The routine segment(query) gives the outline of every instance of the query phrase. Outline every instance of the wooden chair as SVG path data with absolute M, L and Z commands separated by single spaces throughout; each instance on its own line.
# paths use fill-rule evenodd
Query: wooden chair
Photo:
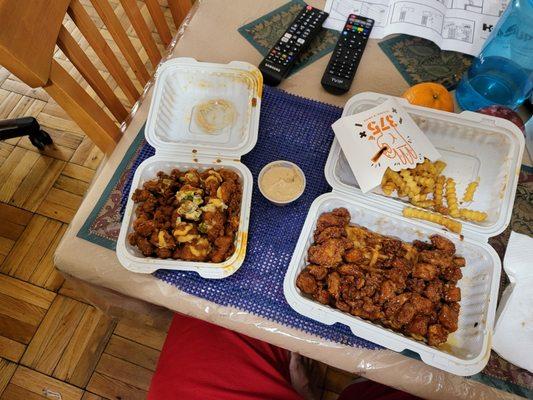
M 128 109 L 133 106 L 141 94 L 102 35 L 82 3 L 88 4 L 89 0 L 0 0 L 0 64 L 32 88 L 42 87 L 71 117 L 102 151 L 109 154 L 121 137 L 119 125 L 128 115 Z M 90 0 L 97 13 L 107 28 L 113 40 L 123 55 L 142 87 L 150 80 L 150 75 L 121 24 L 110 3 L 118 0 Z M 145 51 L 154 71 L 162 56 L 140 10 L 136 0 L 119 0 Z M 65 26 L 65 14 L 67 13 L 122 91 L 129 104 L 124 106 L 102 75 Z M 172 41 L 170 28 L 166 21 L 158 0 L 144 0 L 162 43 L 166 46 Z M 56 44 L 98 96 L 109 112 L 108 114 L 61 65 L 54 57 Z M 174 23 L 177 29 L 190 10 L 192 0 L 167 0 Z

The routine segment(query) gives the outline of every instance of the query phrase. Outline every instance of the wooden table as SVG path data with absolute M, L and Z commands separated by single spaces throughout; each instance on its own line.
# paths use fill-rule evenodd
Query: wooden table
M 106 288 L 122 294 L 205 320 L 299 353 L 338 368 L 365 376 L 371 379 L 422 397 L 441 399 L 466 398 L 510 398 L 514 396 L 477 382 L 449 374 L 397 353 L 386 350 L 374 351 L 348 347 L 327 341 L 230 307 L 224 307 L 187 294 L 151 276 L 129 272 L 120 265 L 114 252 L 76 237 L 78 231 L 87 218 L 146 118 L 150 93 L 133 118 L 116 150 L 105 162 L 56 253 L 56 265 L 63 272 L 99 288 Z M 285 0 L 264 0 L 259 2 L 246 0 L 210 0 L 200 2 L 190 23 L 185 28 L 172 55 L 193 57 L 201 61 L 226 63 L 237 59 L 258 65 L 262 57 L 237 31 L 239 27 L 267 13 L 285 3 Z M 353 94 L 364 91 L 373 91 L 398 96 L 409 86 L 394 66 L 379 48 L 376 40 L 370 40 L 350 93 L 343 96 L 332 96 L 320 87 L 320 78 L 329 57 L 324 57 L 284 81 L 281 86 L 286 91 L 340 106 Z M 93 299 L 99 306 L 108 309 L 124 302 L 120 297 L 98 289 L 100 294 Z M 309 4 L 323 8 L 323 0 L 309 1 Z M 227 10 L 231 3 L 231 12 Z

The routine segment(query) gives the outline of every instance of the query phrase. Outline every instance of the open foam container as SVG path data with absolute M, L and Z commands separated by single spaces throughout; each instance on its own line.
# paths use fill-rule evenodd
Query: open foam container
M 326 324 L 342 323 L 350 327 L 353 334 L 398 352 L 409 350 L 416 353 L 425 363 L 458 375 L 472 375 L 482 370 L 489 359 L 500 277 L 501 262 L 495 250 L 487 244 L 489 237 L 502 233 L 509 223 L 512 211 L 524 147 L 523 133 L 511 122 L 498 118 L 470 112 L 455 114 L 411 105 L 404 99 L 396 98 L 440 152 L 447 166 L 442 174 L 455 178 L 458 193 L 462 193 L 469 182 L 479 177 L 480 183 L 473 202 L 463 205 L 469 208 L 487 211 L 488 217 L 484 223 L 463 222 L 462 236 L 445 231 L 441 226 L 429 222 L 405 218 L 401 215 L 406 203 L 399 199 L 384 196 L 379 189 L 363 195 L 336 139 L 332 145 L 325 168 L 325 177 L 334 190 L 317 198 L 311 206 L 290 263 L 284 282 L 285 297 L 292 308 L 301 314 Z M 404 241 L 427 240 L 430 235 L 437 233 L 453 241 L 458 253 L 466 258 L 466 267 L 462 268 L 463 277 L 458 283 L 462 296 L 458 330 L 449 335 L 448 341 L 439 348 L 433 347 L 397 332 L 314 301 L 304 296 L 296 286 L 296 277 L 307 264 L 307 251 L 313 242 L 313 234 L 319 214 L 344 206 L 351 212 L 351 223 L 360 225 L 378 233 L 399 238 Z M 352 97 L 344 108 L 343 117 L 370 109 L 386 101 L 390 96 L 367 92 Z
M 253 182 L 253 178 L 248 168 L 238 160 L 252 149 L 257 141 L 262 89 L 262 77 L 256 66 L 243 62 L 231 62 L 227 64 L 218 64 L 198 62 L 191 58 L 175 58 L 161 65 L 156 74 L 156 80 L 145 129 L 146 141 L 156 149 L 155 155 L 143 161 L 135 171 L 116 248 L 119 261 L 126 269 L 140 273 L 151 273 L 158 269 L 195 271 L 205 278 L 225 278 L 239 269 L 245 259 Z M 148 180 L 155 179 L 158 171 L 169 173 L 174 167 L 183 170 L 194 168 L 201 172 L 210 168 L 218 169 L 226 168 L 238 173 L 242 187 L 242 199 L 239 230 L 236 236 L 235 252 L 229 259 L 221 263 L 195 262 L 180 260 L 144 257 L 136 247 L 130 245 L 127 239 L 129 233 L 133 232 L 132 224 L 135 218 L 135 205 L 131 199 L 133 192 Z M 219 99 L 229 100 L 233 104 L 237 112 L 234 123 L 212 134 L 203 133 L 196 124 L 194 116 L 196 106 L 206 101 Z

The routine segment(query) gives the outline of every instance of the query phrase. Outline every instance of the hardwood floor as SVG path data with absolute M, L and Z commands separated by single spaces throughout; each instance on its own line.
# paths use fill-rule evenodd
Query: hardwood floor
M 101 153 L 68 116 L 43 90 L 30 88 L 0 67 L 0 120 L 33 115 L 54 140 L 54 146 L 41 152 L 32 146 L 27 137 L 12 139 L 0 143 L 0 400 L 33 400 L 37 399 L 88 400 L 144 399 L 163 344 L 172 314 L 168 312 L 163 318 L 159 315 L 156 322 L 147 320 L 113 319 L 85 301 L 54 267 L 53 254 L 69 223 L 72 219 L 103 157 Z M 322 399 L 333 399 L 353 377 L 319 363 L 312 363 L 313 378 L 323 392 Z M 154 71 L 131 25 L 127 31 L 149 72 Z M 105 38 L 111 37 L 88 0 L 81 0 Z M 67 21 L 67 25 L 80 45 L 92 59 L 96 57 L 80 33 Z M 66 69 L 73 72 L 83 87 L 88 86 L 58 49 L 55 56 Z M 130 25 L 118 0 L 110 0 L 111 4 L 122 23 Z M 101 65 L 103 76 L 115 90 L 118 97 L 126 103 L 125 96 Z M 155 28 L 143 1 L 138 1 L 145 19 L 158 39 Z M 138 90 L 140 86 L 124 58 L 118 56 Z M 172 21 L 164 0 L 160 0 L 167 20 Z M 157 45 L 163 50 L 160 39 Z

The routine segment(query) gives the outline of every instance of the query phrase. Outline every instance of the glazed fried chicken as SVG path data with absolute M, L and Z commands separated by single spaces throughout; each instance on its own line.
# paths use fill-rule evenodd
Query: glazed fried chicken
M 218 263 L 228 259 L 235 251 L 235 239 L 239 226 L 242 196 L 242 186 L 236 172 L 224 169 L 217 170 L 211 169 L 200 172 L 194 169 L 183 171 L 175 169 L 168 174 L 158 171 L 156 179 L 145 182 L 141 188 L 134 191 L 132 199 L 136 205 L 135 212 L 136 218 L 133 223 L 133 232 L 127 237 L 131 246 L 136 246 L 143 255 L 148 257 L 171 258 L 192 261 L 207 261 Z
M 439 235 L 430 236 L 430 242 L 416 240 L 412 244 L 378 234 L 360 226 L 349 225 L 350 215 L 346 209 L 340 208 L 321 214 L 317 221 L 313 244 L 308 251 L 308 266 L 297 276 L 296 285 L 306 295 L 317 301 L 358 317 L 370 320 L 437 347 L 447 341 L 448 335 L 458 329 L 458 317 L 460 309 L 461 292 L 456 282 L 462 278 L 461 268 L 465 266 L 464 258 L 455 255 L 455 246 L 451 241 Z

